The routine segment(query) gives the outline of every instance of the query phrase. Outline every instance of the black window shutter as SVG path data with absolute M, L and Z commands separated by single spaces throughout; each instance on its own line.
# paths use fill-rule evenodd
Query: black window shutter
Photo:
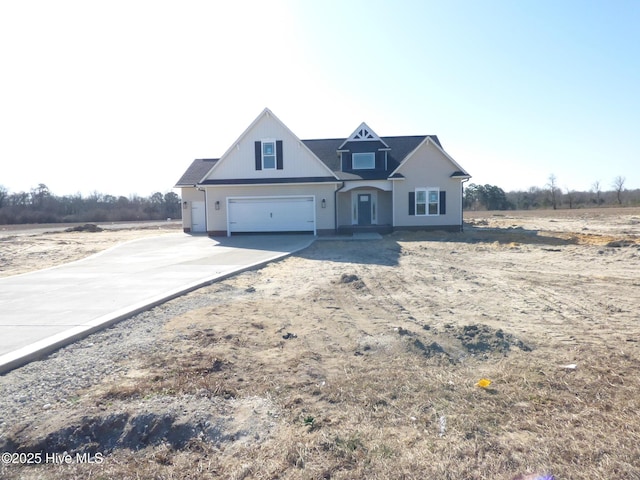
M 415 214 L 415 192 L 409 192 L 409 214 L 410 216 L 414 216 Z
M 262 168 L 262 146 L 260 141 L 255 141 L 255 169 L 257 170 L 261 170 Z
M 282 143 L 284 143 L 280 140 L 276 140 L 276 163 L 277 167 L 275 167 L 279 170 L 283 170 L 283 147 Z
M 445 215 L 446 213 L 446 191 L 440 191 L 439 194 L 439 203 L 440 205 L 439 209 L 440 215 Z

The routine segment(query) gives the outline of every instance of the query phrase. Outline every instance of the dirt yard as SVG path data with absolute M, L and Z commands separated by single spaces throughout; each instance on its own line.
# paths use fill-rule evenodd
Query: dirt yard
M 319 241 L 297 255 L 190 293 L 70 346 L 45 359 L 0 377 L 0 452 L 42 454 L 37 465 L 2 464 L 1 478 L 314 479 L 532 479 L 544 473 L 571 480 L 640 479 L 640 208 L 533 212 L 473 212 L 466 215 L 465 233 L 396 232 L 377 241 Z M 3 276 L 73 259 L 117 241 L 119 232 L 74 232 L 0 240 Z
M 101 231 L 76 231 L 66 232 L 65 229 L 82 229 L 83 225 L 71 224 L 67 227 L 61 227 L 51 223 L 46 227 L 31 225 L 27 227 L 19 225 L 0 226 L 0 278 L 59 265 L 80 259 L 127 241 L 149 236 L 182 231 L 179 222 L 172 222 L 151 222 L 128 224 L 103 225 L 97 226 Z

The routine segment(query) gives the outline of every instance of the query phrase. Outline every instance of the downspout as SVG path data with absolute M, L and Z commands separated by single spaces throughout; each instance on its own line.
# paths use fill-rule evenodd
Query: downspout
M 338 192 L 344 188 L 345 184 L 344 180 L 339 188 L 334 191 L 334 229 L 336 234 L 338 234 L 338 207 L 337 196 Z
M 208 236 L 208 210 L 207 193 L 206 189 L 198 187 L 198 191 L 202 191 L 204 194 L 204 198 L 205 202 L 204 206 L 205 212 L 205 232 Z
M 464 206 L 464 194 L 463 196 L 464 188 L 464 183 L 465 183 L 470 180 L 468 178 L 461 180 L 461 222 L 460 231 L 463 232 L 464 230 L 464 226 L 463 228 L 464 222 L 463 218 Z

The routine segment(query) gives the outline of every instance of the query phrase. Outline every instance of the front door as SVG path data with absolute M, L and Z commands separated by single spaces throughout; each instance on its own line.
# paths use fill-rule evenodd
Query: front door
M 358 194 L 358 225 L 371 225 L 372 221 L 371 208 L 372 201 L 371 194 Z

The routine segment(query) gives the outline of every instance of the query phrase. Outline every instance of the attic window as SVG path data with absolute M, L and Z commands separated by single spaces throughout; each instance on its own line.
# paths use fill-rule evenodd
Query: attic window
M 276 148 L 275 141 L 262 141 L 262 169 L 276 169 Z
M 352 167 L 354 170 L 365 169 L 375 169 L 375 153 L 353 153 L 352 158 Z

